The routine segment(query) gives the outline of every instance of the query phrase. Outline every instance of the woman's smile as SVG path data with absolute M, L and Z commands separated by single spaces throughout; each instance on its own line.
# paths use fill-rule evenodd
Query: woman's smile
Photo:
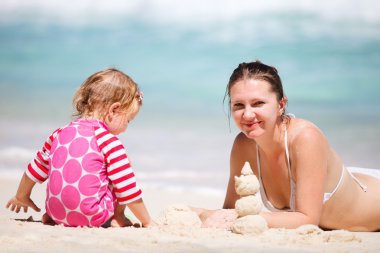
M 252 122 L 242 123 L 242 125 L 250 129 L 253 128 L 254 128 L 260 125 L 261 121 L 254 121 L 256 122 Z

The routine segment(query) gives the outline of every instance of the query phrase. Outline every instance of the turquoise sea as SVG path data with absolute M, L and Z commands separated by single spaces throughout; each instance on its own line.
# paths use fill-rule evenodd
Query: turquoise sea
M 77 87 L 92 73 L 108 67 L 116 67 L 127 73 L 139 84 L 145 95 L 143 109 L 126 133 L 121 135 L 139 180 L 144 185 L 169 188 L 174 190 L 222 192 L 228 179 L 230 146 L 238 130 L 228 121 L 226 105 L 222 103 L 227 82 L 232 71 L 240 62 L 258 59 L 267 64 L 276 66 L 280 73 L 289 102 L 288 111 L 314 122 L 327 134 L 331 144 L 341 155 L 346 165 L 376 168 L 380 168 L 380 2 L 372 0 L 267 1 L 246 1 L 238 0 L 202 1 L 148 0 L 116 1 L 0 0 L 0 176 L 18 176 L 52 130 L 67 123 L 72 112 L 71 98 Z

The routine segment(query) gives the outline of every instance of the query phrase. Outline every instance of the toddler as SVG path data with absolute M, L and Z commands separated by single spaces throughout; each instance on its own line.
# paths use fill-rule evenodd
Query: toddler
M 47 140 L 32 162 L 28 165 L 19 185 L 16 195 L 5 206 L 18 213 L 22 207 L 26 213 L 28 206 L 36 211 L 41 211 L 30 198 L 32 190 L 36 182 L 41 183 L 47 180 L 46 199 L 45 205 L 46 211 L 42 218 L 43 223 L 54 223 L 72 227 L 81 226 L 98 227 L 110 220 L 112 226 L 129 226 L 134 224 L 124 215 L 126 205 L 141 223 L 142 227 L 147 227 L 153 223 L 142 199 L 142 193 L 136 182 L 135 176 L 123 145 L 117 135 L 125 131 L 129 123 L 137 114 L 142 104 L 142 94 L 139 90 L 138 85 L 127 75 L 116 69 L 108 69 L 91 75 L 81 86 L 74 96 L 73 101 L 76 112 L 77 119 L 65 126 L 54 131 Z

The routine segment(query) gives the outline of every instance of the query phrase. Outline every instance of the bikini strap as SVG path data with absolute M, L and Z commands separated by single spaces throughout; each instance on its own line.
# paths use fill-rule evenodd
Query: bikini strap
M 262 200 L 264 205 L 268 210 L 273 211 L 283 211 L 285 210 L 280 210 L 274 207 L 270 201 L 268 200 L 262 180 L 261 175 L 261 168 L 259 151 L 259 147 L 256 142 L 256 154 L 258 174 L 258 178 L 260 183 L 260 191 Z M 290 167 L 289 154 L 287 147 L 285 144 L 286 148 L 286 153 L 288 164 L 290 179 L 291 189 L 290 206 L 289 210 L 295 210 L 295 201 L 293 189 L 293 181 L 291 177 Z M 287 137 L 285 137 L 286 139 L 287 141 Z
M 291 174 L 290 163 L 290 159 L 288 147 L 287 133 L 287 129 L 285 127 L 284 136 L 284 140 L 285 152 L 287 160 L 288 170 L 289 175 L 290 179 L 292 178 Z
M 347 171 L 354 180 L 360 187 L 364 192 L 367 192 L 367 186 L 361 183 L 359 179 L 358 179 L 347 169 L 346 169 Z
M 327 202 L 331 197 L 332 196 L 333 196 L 340 186 L 342 182 L 344 176 L 344 172 L 345 168 L 343 165 L 342 168 L 340 178 L 336 186 L 332 192 L 325 192 L 324 194 L 324 198 L 323 203 Z
M 256 142 L 256 156 L 258 171 L 258 176 L 261 182 L 261 170 L 260 161 L 259 152 L 259 148 Z
M 285 127 L 284 136 L 285 153 L 286 155 L 288 168 L 288 172 L 291 178 L 290 162 L 290 158 L 289 154 L 287 136 L 287 130 Z M 257 159 L 258 173 L 260 179 L 261 177 L 260 162 L 260 158 L 259 153 L 258 146 L 256 143 L 256 155 Z

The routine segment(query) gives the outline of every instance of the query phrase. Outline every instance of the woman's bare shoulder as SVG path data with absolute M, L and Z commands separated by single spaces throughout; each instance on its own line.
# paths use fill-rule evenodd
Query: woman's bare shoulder
M 292 119 L 290 124 L 289 125 L 288 130 L 289 128 L 289 140 L 294 143 L 298 143 L 301 142 L 306 144 L 310 142 L 321 141 L 326 141 L 325 135 L 323 133 L 320 129 L 320 128 L 310 121 L 304 119 L 298 118 L 294 119 Z
M 235 138 L 234 145 L 243 146 L 247 145 L 249 146 L 254 145 L 257 143 L 252 139 L 248 138 L 243 132 L 240 132 Z
M 331 149 L 326 138 L 320 129 L 316 125 L 309 121 L 300 119 L 298 119 L 289 127 L 289 138 L 288 143 L 289 147 L 289 151 L 292 162 L 292 167 L 295 175 L 300 175 L 299 172 L 301 171 L 309 173 L 319 173 L 312 170 L 318 168 L 325 168 L 327 164 L 329 154 L 331 151 Z M 300 170 L 297 168 L 303 168 Z
M 256 163 L 256 142 L 253 140 L 246 137 L 244 133 L 240 133 L 236 136 L 231 152 L 231 159 L 230 157 L 231 164 L 231 168 L 234 172 L 236 174 L 240 174 L 240 171 L 246 161 L 249 161 L 252 169 L 255 171 L 253 168 Z

